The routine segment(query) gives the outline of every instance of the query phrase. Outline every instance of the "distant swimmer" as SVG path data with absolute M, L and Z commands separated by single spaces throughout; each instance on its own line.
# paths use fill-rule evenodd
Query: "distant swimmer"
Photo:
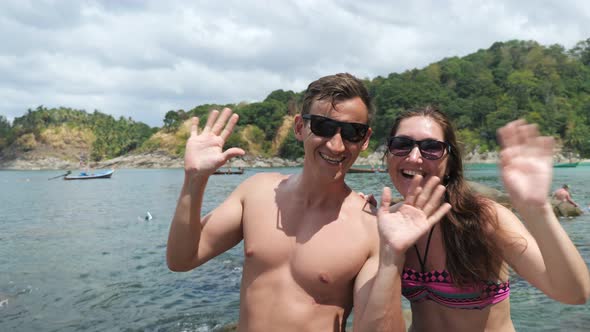
M 147 211 L 145 216 L 141 217 L 142 216 L 137 216 L 137 220 L 140 221 L 149 221 L 153 219 L 153 217 L 149 211 Z

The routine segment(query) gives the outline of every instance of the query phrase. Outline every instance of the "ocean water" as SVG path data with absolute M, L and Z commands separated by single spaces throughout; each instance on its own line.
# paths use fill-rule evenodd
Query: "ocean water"
M 0 171 L 0 331 L 223 331 L 237 322 L 242 258 L 241 244 L 196 270 L 183 273 L 169 272 L 165 262 L 165 249 L 169 227 L 183 178 L 183 171 L 178 169 L 123 170 L 115 171 L 112 180 L 77 181 L 47 180 L 61 173 L 57 171 Z M 512 276 L 512 318 L 518 331 L 584 331 L 590 329 L 590 304 L 579 306 L 563 305 L 551 300 L 517 276 Z M 215 176 L 210 178 L 203 210 L 210 211 L 242 181 L 256 172 L 277 171 L 296 174 L 298 168 L 277 169 L 248 169 L 243 175 Z M 554 189 L 568 182 L 577 202 L 586 205 L 590 202 L 590 166 L 555 170 Z M 563 219 L 563 225 L 586 260 L 590 265 L 590 214 L 571 219 Z M 389 185 L 388 174 L 348 174 L 348 182 L 355 190 L 379 195 L 383 185 Z M 497 188 L 502 189 L 496 168 L 473 168 L 467 170 L 467 178 Z M 152 218 L 146 221 L 148 211 Z

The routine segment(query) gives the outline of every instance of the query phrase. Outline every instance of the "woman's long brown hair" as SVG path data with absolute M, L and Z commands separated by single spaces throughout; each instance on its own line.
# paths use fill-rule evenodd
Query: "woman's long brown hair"
M 487 234 L 489 229 L 498 230 L 498 223 L 496 213 L 491 201 L 476 194 L 471 191 L 464 177 L 461 152 L 459 148 L 454 128 L 445 114 L 433 107 L 429 106 L 422 108 L 405 111 L 397 117 L 391 130 L 390 135 L 394 137 L 402 120 L 416 116 L 429 117 L 441 126 L 444 134 L 444 139 L 450 146 L 447 168 L 448 176 L 444 176 L 443 183 L 446 187 L 446 201 L 451 204 L 452 209 L 440 223 L 446 254 L 446 267 L 457 285 L 462 285 L 490 280 L 494 281 L 499 280 L 500 271 L 503 260 L 495 243 Z

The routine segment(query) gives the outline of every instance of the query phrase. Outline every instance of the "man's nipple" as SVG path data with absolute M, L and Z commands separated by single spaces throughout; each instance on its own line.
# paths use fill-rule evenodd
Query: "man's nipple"
M 251 248 L 247 248 L 245 251 L 245 256 L 248 257 L 252 257 L 254 254 L 254 250 Z
M 331 280 L 327 273 L 323 273 L 323 272 L 319 274 L 319 278 L 320 282 L 327 284 L 331 283 Z

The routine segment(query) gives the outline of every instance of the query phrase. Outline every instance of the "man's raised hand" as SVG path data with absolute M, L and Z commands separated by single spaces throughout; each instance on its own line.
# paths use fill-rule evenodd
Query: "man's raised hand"
M 222 112 L 214 110 L 210 113 L 206 124 L 201 133 L 198 132 L 199 118 L 193 116 L 190 134 L 186 144 L 184 165 L 186 173 L 191 176 L 196 175 L 208 176 L 212 174 L 220 167 L 226 163 L 231 158 L 245 154 L 244 150 L 237 148 L 230 148 L 223 152 L 223 147 L 226 141 L 231 134 L 238 120 L 239 116 L 235 114 L 228 108 L 224 108 Z

